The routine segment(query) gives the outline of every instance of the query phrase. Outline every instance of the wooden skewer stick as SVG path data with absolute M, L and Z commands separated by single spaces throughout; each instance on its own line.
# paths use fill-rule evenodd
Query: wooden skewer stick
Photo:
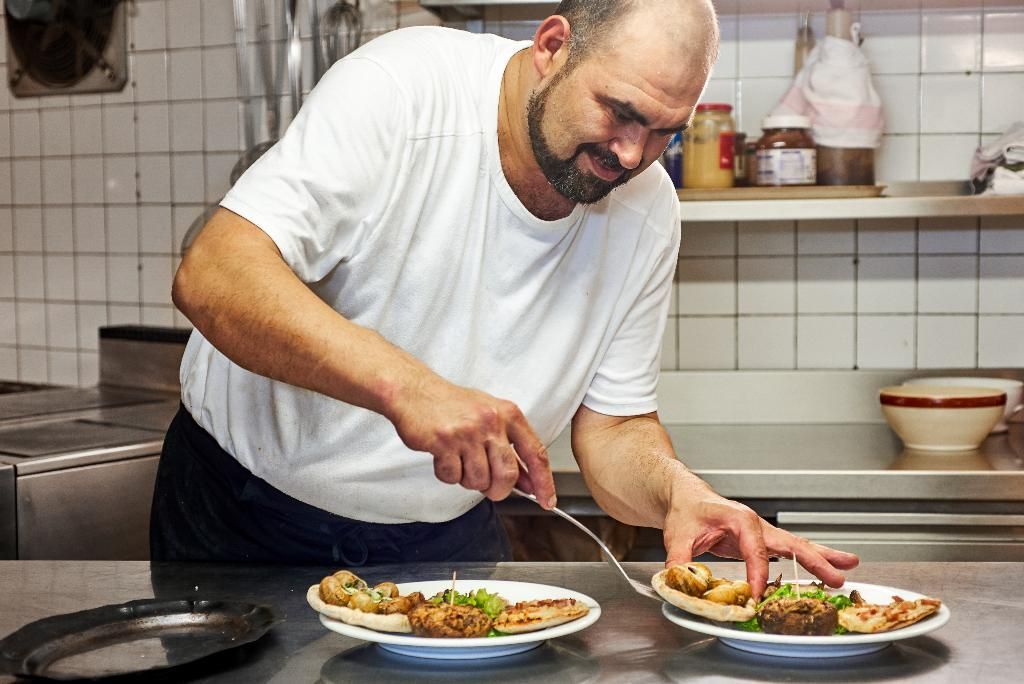
M 452 584 L 450 595 L 450 605 L 454 605 L 455 592 L 456 580 L 457 571 L 453 571 Z
M 520 466 L 526 474 L 530 474 L 528 467 L 519 455 L 514 446 L 515 445 L 510 445 L 514 455 Z
M 797 558 L 795 550 L 792 557 L 793 564 L 794 576 L 794 586 L 798 600 L 800 597 L 799 580 L 798 573 L 798 569 Z

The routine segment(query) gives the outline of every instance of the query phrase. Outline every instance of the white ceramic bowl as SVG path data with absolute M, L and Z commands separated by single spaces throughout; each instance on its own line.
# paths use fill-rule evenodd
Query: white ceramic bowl
M 993 433 L 1005 432 L 1008 428 L 1007 421 L 1014 415 L 1024 409 L 1024 382 L 1010 379 L 987 377 L 927 377 L 915 378 L 904 381 L 903 385 L 919 385 L 969 387 L 998 388 L 1002 390 L 1008 395 L 1003 415 L 992 430 Z
M 908 448 L 931 451 L 966 451 L 976 449 L 1002 417 L 1007 395 L 1003 390 L 990 388 L 920 385 L 889 386 L 880 390 L 881 409 L 887 421 Z

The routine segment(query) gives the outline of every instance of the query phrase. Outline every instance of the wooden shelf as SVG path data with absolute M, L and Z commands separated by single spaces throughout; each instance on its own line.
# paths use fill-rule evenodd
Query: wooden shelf
M 779 200 L 788 199 L 798 200 L 817 199 L 842 199 L 869 198 L 881 196 L 886 189 L 885 185 L 796 185 L 792 186 L 762 186 L 715 188 L 689 188 L 676 190 L 680 200 L 693 201 Z M 963 194 L 966 193 L 919 193 L 919 195 Z
M 839 199 L 793 199 L 680 201 L 682 222 L 837 219 L 855 219 L 917 217 L 1024 215 L 1024 196 L 906 196 Z

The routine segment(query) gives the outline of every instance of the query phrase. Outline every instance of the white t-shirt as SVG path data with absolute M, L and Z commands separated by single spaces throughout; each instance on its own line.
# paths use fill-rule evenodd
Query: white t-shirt
M 437 27 L 400 29 L 377 38 L 331 68 L 312 93 L 281 141 L 245 173 L 221 204 L 256 224 L 273 239 L 288 264 L 316 295 L 351 321 L 375 330 L 449 380 L 517 403 L 545 444 L 559 436 L 581 403 L 606 415 L 637 415 L 655 410 L 661 345 L 679 243 L 678 202 L 667 174 L 657 163 L 597 204 L 578 207 L 564 219 L 546 222 L 533 216 L 513 193 L 501 170 L 497 141 L 498 96 L 505 65 L 526 43 Z M 197 422 L 248 470 L 295 498 L 343 516 L 370 522 L 447 521 L 473 508 L 483 495 L 435 480 L 431 455 L 406 448 L 389 422 L 379 414 L 245 371 L 194 331 L 184 355 L 181 372 L 183 402 Z

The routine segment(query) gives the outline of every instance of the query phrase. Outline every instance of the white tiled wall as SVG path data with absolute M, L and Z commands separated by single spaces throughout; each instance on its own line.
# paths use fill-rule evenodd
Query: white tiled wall
M 193 220 L 222 195 L 243 143 L 231 0 L 139 0 L 130 5 L 131 81 L 123 93 L 16 99 L 0 88 L 0 379 L 92 384 L 97 377 L 96 328 L 107 323 L 188 324 L 170 304 L 169 288 L 180 242 Z M 903 368 L 961 366 L 1024 366 L 1024 217 L 941 220 L 783 221 L 686 224 L 663 366 L 674 369 Z M 1024 3 L 971 6 L 945 1 L 946 9 L 921 11 L 919 1 L 865 3 L 859 15 L 886 115 L 887 132 L 876 163 L 881 181 L 965 178 L 970 152 L 1024 114 Z M 740 126 L 750 134 L 789 84 L 798 6 L 826 7 L 828 2 L 738 2 L 722 19 L 723 48 L 705 98 L 733 103 Z M 412 1 L 362 0 L 367 38 L 403 25 L 437 22 Z M 459 26 L 521 39 L 533 35 L 538 9 L 496 10 Z M 263 112 L 262 89 L 253 75 L 256 111 Z M 280 16 L 282 0 L 273 0 L 272 16 Z M 820 14 L 813 23 L 818 37 L 824 30 Z M 257 139 L 267 134 L 260 116 Z M 291 117 L 284 97 L 283 120 Z
M 1024 366 L 1024 216 L 1006 217 L 795 222 L 749 222 L 683 225 L 683 248 L 676 277 L 676 308 L 666 345 L 676 344 L 662 362 L 667 369 L 839 368 L 927 368 Z
M 105 324 L 132 323 L 188 326 L 188 322 L 171 306 L 170 281 L 178 260 L 178 247 L 192 221 L 227 190 L 230 171 L 244 146 L 242 110 L 235 49 L 232 0 L 139 0 L 129 3 L 130 81 L 122 93 L 16 99 L 6 87 L 0 87 L 0 379 L 90 385 L 98 379 L 97 328 Z M 363 0 L 367 39 L 400 25 L 435 21 L 414 3 Z M 0 29 L 0 72 L 7 75 L 5 33 Z M 250 13 L 248 37 L 254 41 L 256 0 L 247 0 Z M 271 16 L 284 18 L 282 0 L 271 0 Z M 252 93 L 263 95 L 254 68 Z M 290 119 L 288 102 L 283 98 L 283 119 Z M 254 111 L 264 112 L 262 100 L 256 99 Z M 258 140 L 266 132 L 261 116 Z M 322 10 L 331 3 L 320 0 Z

